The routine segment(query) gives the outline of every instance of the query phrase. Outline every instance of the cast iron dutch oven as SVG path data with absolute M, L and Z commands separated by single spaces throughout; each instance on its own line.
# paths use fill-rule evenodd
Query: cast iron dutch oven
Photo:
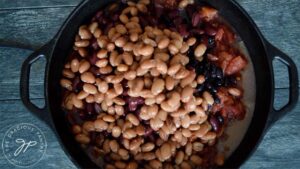
M 257 146 L 265 132 L 272 124 L 282 117 L 294 107 L 298 99 L 298 78 L 296 66 L 288 56 L 266 41 L 248 14 L 233 0 L 202 0 L 206 3 L 219 10 L 219 12 L 225 19 L 237 32 L 243 40 L 252 60 L 254 68 L 256 84 L 256 98 L 255 107 L 252 120 L 246 133 L 242 141 L 230 157 L 226 160 L 225 165 L 221 168 L 238 168 L 247 159 Z M 89 20 L 99 9 L 113 1 L 107 0 L 85 0 L 72 12 L 58 33 L 51 41 L 28 57 L 23 64 L 22 68 L 21 83 L 21 95 L 24 105 L 32 112 L 47 123 L 56 133 L 64 150 L 71 160 L 78 166 L 82 168 L 95 168 L 97 167 L 82 150 L 77 142 L 75 142 L 73 135 L 68 129 L 63 112 L 61 108 L 61 89 L 59 81 L 61 77 L 61 73 L 68 53 L 71 50 L 74 38 L 80 25 Z M 45 92 L 45 108 L 39 108 L 29 100 L 29 80 L 30 68 L 33 63 L 41 57 L 45 57 L 47 61 L 46 68 L 44 88 Z M 273 59 L 278 59 L 288 67 L 290 88 L 288 104 L 279 110 L 273 109 L 274 91 L 274 79 L 272 63 Z

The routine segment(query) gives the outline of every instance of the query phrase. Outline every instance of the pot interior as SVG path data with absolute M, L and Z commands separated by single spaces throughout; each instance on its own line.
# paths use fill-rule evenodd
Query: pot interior
M 230 0 L 226 1 L 212 0 L 202 0 L 205 2 L 218 9 L 221 15 L 236 31 L 241 38 L 240 46 L 244 51 L 249 63 L 246 69 L 243 73 L 243 84 L 245 91 L 244 102 L 247 106 L 247 112 L 244 120 L 236 123 L 228 128 L 227 132 L 229 136 L 228 140 L 222 144 L 230 147 L 230 151 L 226 154 L 228 158 L 223 168 L 236 168 L 242 164 L 256 146 L 263 132 L 272 101 L 273 97 L 272 84 L 273 86 L 273 76 L 270 64 L 260 34 L 252 22 L 239 6 Z M 58 34 L 56 43 L 49 61 L 46 79 L 46 102 L 49 106 L 49 108 L 56 130 L 64 149 L 75 163 L 84 168 L 95 168 L 96 166 L 84 152 L 77 142 L 75 142 L 73 134 L 69 131 L 67 122 L 66 122 L 64 113 L 61 108 L 61 89 L 59 83 L 61 76 L 61 72 L 69 52 L 71 50 L 74 38 L 80 25 L 84 24 L 87 21 L 102 7 L 113 1 L 105 0 L 97 1 L 87 0 L 75 9 Z M 260 93 L 258 98 L 257 93 Z

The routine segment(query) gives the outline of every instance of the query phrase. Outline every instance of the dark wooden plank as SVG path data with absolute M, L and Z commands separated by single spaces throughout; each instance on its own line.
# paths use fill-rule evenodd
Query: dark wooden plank
M 36 8 L 55 7 L 70 6 L 74 6 L 78 5 L 81 0 L 4 0 L 0 1 L 0 10 L 7 9 L 13 9 L 30 8 Z
M 69 14 L 75 7 L 64 7 L 62 8 L 49 8 L 33 9 L 11 10 L 0 11 L 0 24 L 1 28 L 0 33 L 0 40 L 14 41 L 33 46 L 41 46 L 51 39 L 55 35 L 62 24 Z
M 277 168 L 288 168 L 294 169 L 299 168 L 300 164 L 300 134 L 299 130 L 300 120 L 300 103 L 299 101 L 294 110 L 288 113 L 284 118 L 280 120 L 267 132 L 258 148 L 251 158 L 244 164 L 242 168 L 256 169 L 261 168 L 268 168 L 272 169 Z M 284 98 L 288 98 L 287 91 L 286 89 L 278 89 L 276 90 L 278 98 L 274 103 L 278 105 L 284 103 Z
M 23 62 L 31 52 L 31 51 L 11 49 L 5 48 L 0 48 L 0 65 L 1 69 L 0 78 L 0 83 L 1 89 L 0 96 L 0 100 L 16 99 L 20 98 L 19 93 L 19 85 L 21 69 L 21 66 Z M 39 61 L 37 62 L 36 62 L 31 70 L 33 73 L 30 80 L 31 88 L 31 97 L 34 98 L 42 98 L 44 97 L 42 93 L 43 89 L 43 74 L 44 66 L 43 62 Z
M 295 169 L 300 166 L 300 133 L 297 131 L 300 127 L 300 103 L 298 103 L 296 108 L 273 126 L 265 136 L 257 150 L 253 155 L 241 168 L 246 169 L 252 169 L 265 168 L 269 169 L 280 168 L 290 168 Z M 0 128 L 0 138 L 2 138 L 7 129 L 13 125 L 24 122 L 28 123 L 32 123 L 39 127 L 45 134 L 48 146 L 46 154 L 43 158 L 34 168 L 54 169 L 55 168 L 76 168 L 70 161 L 58 145 L 58 141 L 53 132 L 44 124 L 40 120 L 35 118 L 28 110 L 27 111 L 19 100 L 15 100 L 13 101 L 0 101 L 0 111 L 1 117 Z M 13 166 L 6 161 L 3 156 L 0 156 L 0 168 L 13 168 Z M 275 104 L 278 104 L 282 102 L 280 98 L 286 98 L 287 89 L 278 89 L 277 92 L 280 97 Z M 41 99 L 37 99 L 36 102 L 41 102 Z
M 59 168 L 74 169 L 75 167 L 65 154 L 61 148 L 55 135 L 49 127 L 34 116 L 23 106 L 20 100 L 15 100 L 13 101 L 0 101 L 0 112 L 1 118 L 0 127 L 0 131 L 1 144 L 5 133 L 8 129 L 14 125 L 21 123 L 30 123 L 36 126 L 42 131 L 46 138 L 47 146 L 46 152 L 43 158 L 36 165 L 30 168 L 36 168 L 53 169 L 59 167 Z M 0 169 L 14 169 L 21 168 L 12 165 L 7 161 L 3 155 L 0 156 Z M 44 100 L 38 99 L 40 100 L 34 100 L 39 103 L 40 103 Z M 1 147 L 1 154 L 2 152 L 2 145 Z
M 246 0 L 237 0 L 245 9 L 253 19 L 263 34 L 272 44 L 280 49 L 292 58 L 299 68 L 300 66 L 300 58 L 298 55 L 299 51 L 300 39 L 300 12 L 298 9 L 300 4 L 299 0 L 292 0 L 288 1 L 280 0 L 266 0 L 262 1 Z M 278 77 L 279 80 L 277 82 L 276 87 L 281 88 L 288 87 L 287 83 L 284 77 Z M 280 76 L 282 76 L 284 71 L 284 67 L 276 65 L 278 74 Z

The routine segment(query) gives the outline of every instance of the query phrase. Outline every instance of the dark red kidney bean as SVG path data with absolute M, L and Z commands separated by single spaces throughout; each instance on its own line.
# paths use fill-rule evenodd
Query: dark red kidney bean
M 185 9 L 186 12 L 189 18 L 192 18 L 193 15 L 196 10 L 196 5 L 188 5 Z
M 100 114 L 102 111 L 100 104 L 96 103 L 94 103 L 94 109 L 97 114 Z
M 95 141 L 100 134 L 101 133 L 95 132 L 90 132 L 89 135 L 90 139 L 92 143 L 95 143 Z
M 195 35 L 203 35 L 204 33 L 205 32 L 201 29 L 191 29 L 190 32 Z
M 108 34 L 109 30 L 114 26 L 114 22 L 110 22 L 106 24 L 105 25 L 104 34 Z
M 119 17 L 119 14 L 114 14 L 112 18 L 112 19 L 114 22 L 118 21 Z
M 104 16 L 103 15 L 101 20 L 97 20 L 104 25 L 109 24 L 111 23 L 107 17 Z
M 97 12 L 95 16 L 95 18 L 99 19 L 99 18 L 103 16 L 103 10 L 102 10 L 98 12 Z
M 144 125 L 145 124 L 147 126 L 151 125 L 150 124 L 150 120 L 144 120 L 142 121 Z
M 173 21 L 174 25 L 180 25 L 184 22 L 183 21 L 182 17 L 177 17 L 179 18 L 174 18 Z
M 216 28 L 214 28 L 214 27 L 210 25 L 206 25 L 204 31 L 205 29 L 205 33 L 210 36 L 215 36 L 217 32 Z
M 156 18 L 160 18 L 164 12 L 164 9 L 162 5 L 155 3 L 154 4 L 154 9 Z M 154 10 L 149 10 L 152 11 Z
M 128 89 L 124 89 L 122 95 L 124 97 L 128 96 Z
M 189 36 L 189 31 L 187 29 L 187 25 L 185 24 L 180 24 L 178 27 L 178 31 L 182 37 L 183 36 L 185 38 Z
M 140 122 L 143 121 L 140 116 L 141 108 L 140 107 L 138 108 L 134 111 L 134 113 Z
M 122 80 L 121 83 L 122 87 L 124 88 L 128 88 L 128 81 L 126 80 Z
M 89 56 L 88 57 L 89 61 L 91 65 L 95 65 L 98 60 L 97 54 L 98 53 L 94 52 Z
M 71 125 L 72 123 L 73 125 L 76 124 L 82 125 L 83 123 L 83 121 L 80 116 L 79 109 L 78 109 L 74 107 L 73 108 L 72 110 L 67 112 L 67 118 Z
M 174 27 L 170 27 L 169 29 L 174 32 L 177 32 L 177 29 Z
M 158 20 L 152 16 L 149 15 L 148 18 L 152 26 L 154 26 L 158 25 Z
M 170 19 L 182 18 L 180 15 L 180 11 L 178 9 L 174 9 L 174 10 L 169 11 L 168 15 Z
M 93 65 L 93 66 L 90 67 L 89 71 L 93 73 L 93 75 L 97 77 L 101 77 L 104 78 L 104 74 L 103 76 L 99 71 L 99 68 Z
M 72 88 L 75 93 L 77 93 L 81 91 L 83 86 L 83 82 L 81 81 L 79 76 L 76 76 L 72 82 Z
M 129 102 L 128 105 L 129 111 L 135 111 L 136 110 L 138 106 L 137 103 L 132 101 L 133 102 Z
M 97 12 L 95 16 L 92 18 L 92 22 L 97 21 L 101 18 L 99 17 L 102 17 L 103 13 L 102 9 L 101 11 Z
M 218 131 L 220 128 L 220 124 L 216 117 L 212 116 L 211 115 L 209 121 L 214 131 Z
M 150 137 L 152 135 L 154 130 L 149 126 L 146 126 L 145 129 L 145 137 Z
M 86 103 L 86 104 L 85 108 L 87 112 L 94 113 L 95 112 L 94 105 L 93 103 Z
M 145 26 L 149 25 L 147 20 L 145 19 L 147 19 L 145 15 L 140 15 L 139 17 L 138 15 L 140 23 L 142 27 L 147 27 Z
M 192 17 L 192 23 L 193 27 L 197 27 L 200 23 L 201 22 L 201 18 L 198 12 L 195 12 Z
M 91 46 L 93 50 L 98 50 L 99 48 L 99 46 L 96 38 L 93 38 L 91 41 Z
M 81 57 L 77 51 L 72 50 L 69 55 L 67 59 L 69 62 L 76 58 L 78 59 L 82 58 Z

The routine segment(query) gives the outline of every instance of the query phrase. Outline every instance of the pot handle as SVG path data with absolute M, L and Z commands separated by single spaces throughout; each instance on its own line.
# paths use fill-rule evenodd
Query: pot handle
M 272 104 L 272 111 L 271 111 L 269 120 L 266 128 L 270 128 L 273 124 L 284 116 L 296 106 L 298 100 L 299 92 L 298 83 L 299 85 L 297 68 L 296 66 L 292 59 L 287 55 L 271 44 L 267 41 L 265 39 L 265 43 L 267 48 L 268 53 L 272 60 L 276 59 L 280 61 L 288 67 L 289 81 L 289 100 L 287 104 L 280 109 L 276 111 Z
M 26 108 L 30 111 L 37 117 L 43 121 L 51 127 L 52 123 L 47 112 L 47 104 L 45 99 L 45 106 L 41 108 L 32 103 L 30 99 L 29 88 L 30 71 L 32 64 L 41 58 L 45 57 L 46 59 L 46 69 L 47 71 L 48 62 L 48 58 L 50 54 L 51 50 L 53 46 L 53 40 L 34 52 L 23 62 L 21 70 L 20 85 L 20 93 L 21 99 Z

